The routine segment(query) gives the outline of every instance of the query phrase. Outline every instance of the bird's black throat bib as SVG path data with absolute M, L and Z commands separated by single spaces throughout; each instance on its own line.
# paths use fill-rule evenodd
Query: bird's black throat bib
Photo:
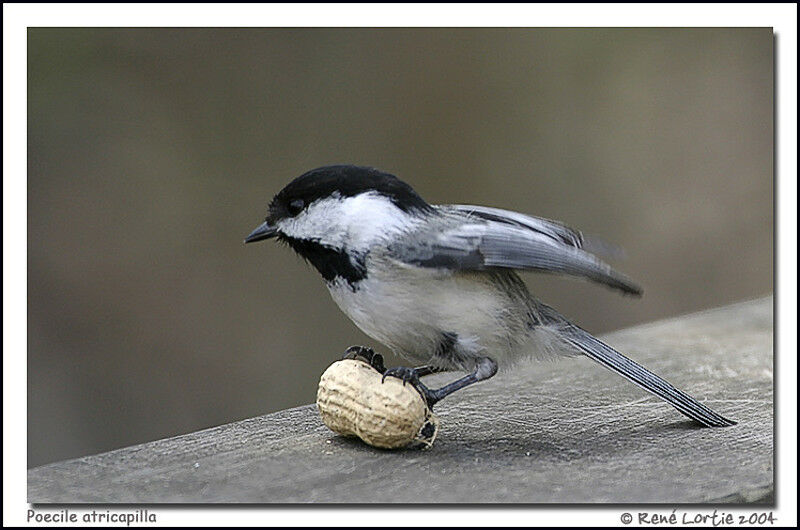
M 294 238 L 281 234 L 278 239 L 287 244 L 296 252 L 314 266 L 326 282 L 333 282 L 340 278 L 347 282 L 350 288 L 355 291 L 359 282 L 367 277 L 367 273 L 363 257 L 352 255 L 343 250 L 335 249 L 312 240 Z

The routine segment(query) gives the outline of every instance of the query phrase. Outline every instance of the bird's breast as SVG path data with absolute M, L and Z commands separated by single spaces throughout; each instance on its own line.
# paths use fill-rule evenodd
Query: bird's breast
M 526 312 L 524 308 L 514 306 L 515 302 L 484 273 L 466 273 L 424 268 L 389 261 L 381 263 L 368 263 L 369 274 L 353 285 L 339 279 L 327 283 L 333 299 L 345 314 L 366 334 L 386 345 L 396 353 L 416 361 L 428 362 L 437 350 L 441 350 L 444 337 L 457 337 L 456 348 L 465 355 L 485 355 L 487 351 L 508 348 L 511 340 L 508 333 L 523 326 Z

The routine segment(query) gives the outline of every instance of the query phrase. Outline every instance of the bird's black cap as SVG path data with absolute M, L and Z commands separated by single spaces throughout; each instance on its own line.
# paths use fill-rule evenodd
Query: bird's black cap
M 429 211 L 432 207 L 407 184 L 395 176 L 373 168 L 350 165 L 332 165 L 311 170 L 296 178 L 282 189 L 273 199 L 270 205 L 270 219 L 276 219 L 297 214 L 296 209 L 306 206 L 317 200 L 337 194 L 342 197 L 352 197 L 370 191 L 375 191 L 387 197 L 400 209 L 407 212 L 416 210 Z

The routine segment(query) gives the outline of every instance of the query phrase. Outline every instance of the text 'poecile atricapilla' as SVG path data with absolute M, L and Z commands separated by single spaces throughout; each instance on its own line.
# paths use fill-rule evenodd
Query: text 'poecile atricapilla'
M 456 390 L 486 379 L 520 359 L 586 355 L 674 406 L 678 411 L 705 426 L 726 426 L 735 424 L 589 334 L 531 295 L 515 270 L 535 270 L 583 277 L 629 294 L 641 295 L 641 288 L 587 251 L 582 233 L 560 223 L 505 210 L 481 206 L 428 204 L 407 184 L 392 175 L 371 168 L 341 165 L 317 168 L 296 178 L 277 194 L 270 203 L 266 220 L 244 239 L 248 243 L 274 238 L 287 244 L 319 271 L 337 305 L 362 331 L 420 367 L 383 369 L 382 357 L 368 348 L 352 347 L 349 354 L 364 357 L 387 376 L 396 376 L 415 385 L 431 406 Z M 439 389 L 428 389 L 418 378 L 437 371 L 469 371 L 467 375 Z

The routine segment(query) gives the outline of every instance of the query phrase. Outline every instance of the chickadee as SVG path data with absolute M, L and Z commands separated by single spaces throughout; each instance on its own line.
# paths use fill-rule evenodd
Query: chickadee
M 265 221 L 246 237 L 245 244 L 272 238 L 287 244 L 319 271 L 337 305 L 362 331 L 401 356 L 423 366 L 384 369 L 381 356 L 368 348 L 352 347 L 348 355 L 364 358 L 388 376 L 395 376 L 414 385 L 431 406 L 455 391 L 495 375 L 499 366 L 508 367 L 520 359 L 586 355 L 669 403 L 684 415 L 705 426 L 726 426 L 735 424 L 589 334 L 531 295 L 515 270 L 533 270 L 584 277 L 625 293 L 641 295 L 641 288 L 587 251 L 582 233 L 554 221 L 490 207 L 463 205 L 431 205 L 399 178 L 372 168 L 341 165 L 316 168 L 293 180 L 273 198 Z M 438 389 L 428 389 L 418 378 L 439 371 L 465 371 L 469 374 Z

